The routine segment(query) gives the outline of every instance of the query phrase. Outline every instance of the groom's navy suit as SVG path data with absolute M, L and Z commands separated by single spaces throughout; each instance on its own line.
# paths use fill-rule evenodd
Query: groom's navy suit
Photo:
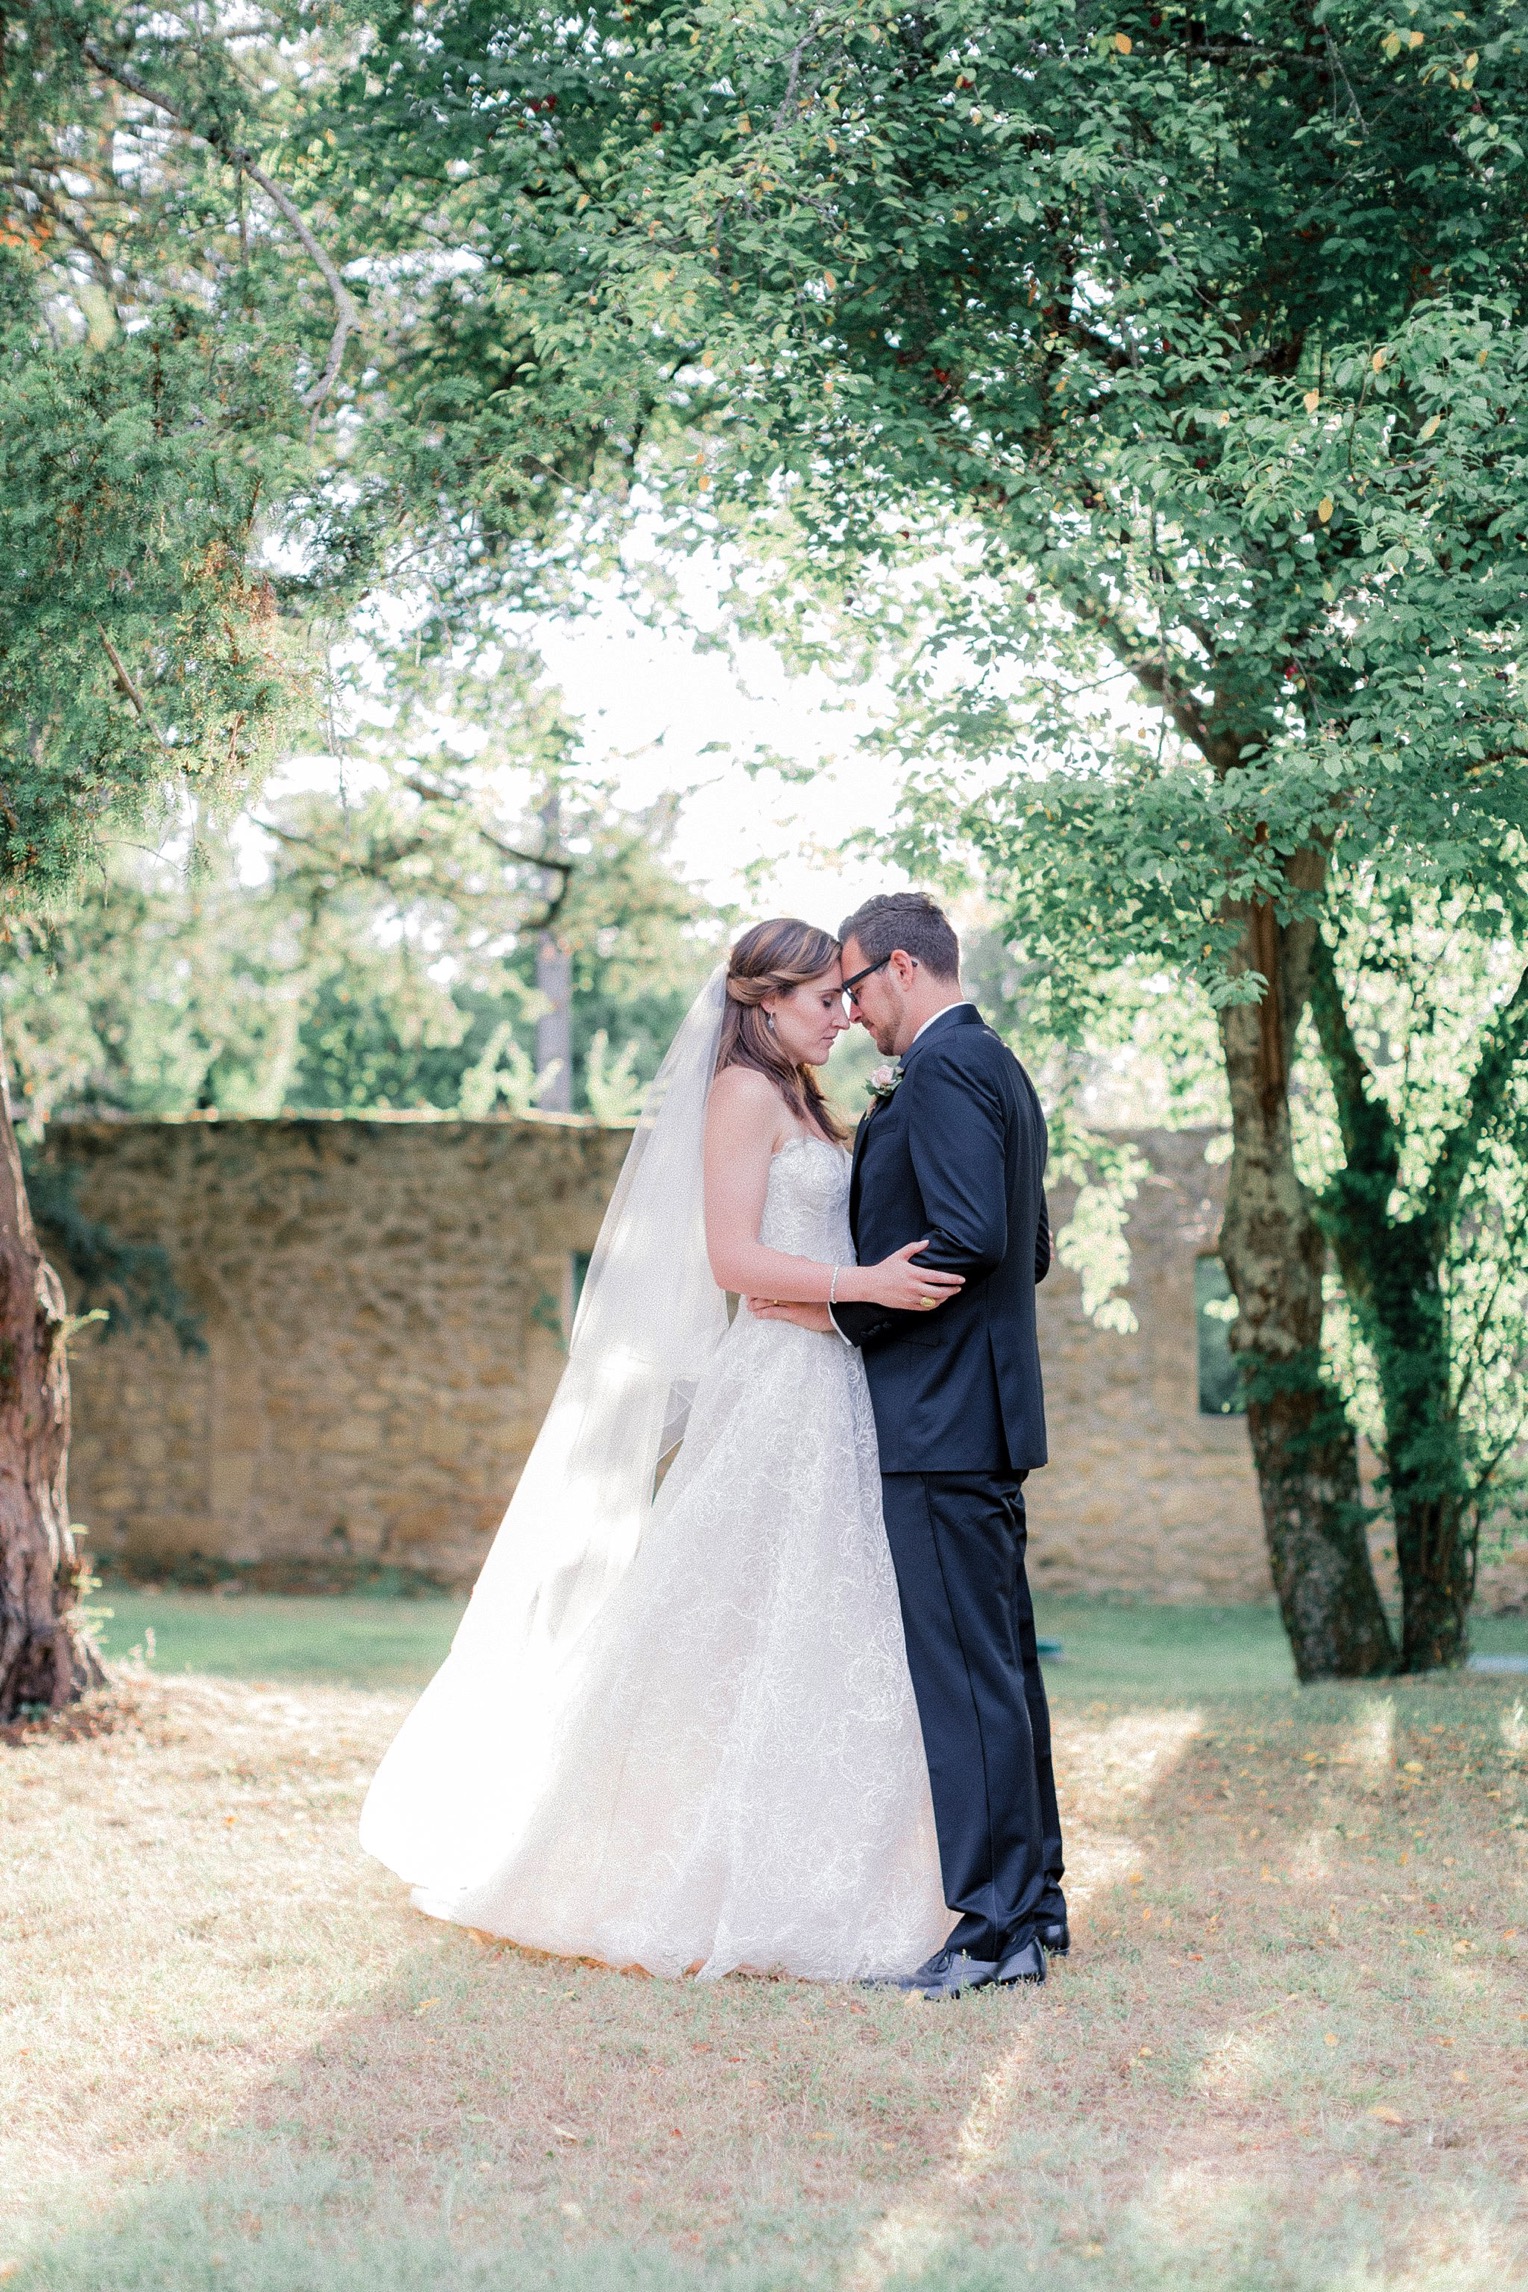
M 930 1775 L 946 1899 L 960 1919 L 949 1940 L 978 1959 L 1001 1959 L 1063 1913 L 1061 1840 L 1051 1764 L 1049 1722 L 1025 1569 L 1024 1476 L 1047 1461 L 1034 1289 L 1049 1268 L 1051 1245 L 1043 1182 L 1048 1135 L 1030 1078 L 972 1005 L 962 1003 L 937 1016 L 902 1056 L 899 1086 L 862 1118 L 854 1152 L 849 1218 L 859 1262 L 874 1263 L 926 1235 L 919 1261 L 966 1276 L 955 1299 L 927 1314 L 852 1302 L 833 1309 L 839 1331 L 863 1350 L 881 1451 L 883 1502 Z

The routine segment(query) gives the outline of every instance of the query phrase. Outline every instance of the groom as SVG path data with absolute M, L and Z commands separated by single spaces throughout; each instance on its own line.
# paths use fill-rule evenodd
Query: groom
M 1025 1568 L 1024 1478 L 1047 1460 L 1034 1298 L 1052 1255 L 1042 1179 L 1048 1146 L 1044 1119 L 1029 1076 L 960 990 L 958 939 L 943 912 L 923 894 L 903 893 L 868 900 L 840 928 L 848 1009 L 897 1063 L 881 1083 L 856 1137 L 849 1214 L 858 1260 L 872 1263 L 927 1235 L 919 1261 L 965 1275 L 965 1288 L 926 1316 L 867 1303 L 836 1304 L 830 1323 L 863 1351 L 879 1438 L 884 1512 L 929 1768 L 946 1900 L 959 1919 L 944 1947 L 901 1986 L 938 1999 L 987 1985 L 1044 1981 L 1048 1956 L 1069 1948 L 1048 1716 Z M 755 1312 L 826 1330 L 826 1308 L 751 1306 Z

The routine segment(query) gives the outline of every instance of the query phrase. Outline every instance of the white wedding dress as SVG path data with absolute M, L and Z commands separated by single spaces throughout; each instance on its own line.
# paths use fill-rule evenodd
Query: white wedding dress
M 372 1786 L 364 1842 L 412 1882 L 421 1909 L 549 1952 L 711 1979 L 739 1969 L 834 1980 L 910 1970 L 948 1933 L 927 1773 L 880 1506 L 877 1444 L 862 1362 L 840 1338 L 753 1318 L 742 1308 L 697 1376 L 682 1444 L 626 1558 L 607 1570 L 570 1656 L 543 1665 L 527 1773 L 516 1747 L 532 1697 L 496 1694 L 485 1634 L 465 1634 Z M 821 1140 L 796 1139 L 774 1157 L 760 1237 L 767 1246 L 827 1263 L 849 1261 L 847 1153 Z

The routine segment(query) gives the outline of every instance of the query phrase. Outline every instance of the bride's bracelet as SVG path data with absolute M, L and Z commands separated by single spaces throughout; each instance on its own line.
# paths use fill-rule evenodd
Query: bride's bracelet
M 833 1269 L 828 1302 L 831 1309 L 837 1302 L 837 1283 L 842 1270 L 841 1266 L 835 1265 Z

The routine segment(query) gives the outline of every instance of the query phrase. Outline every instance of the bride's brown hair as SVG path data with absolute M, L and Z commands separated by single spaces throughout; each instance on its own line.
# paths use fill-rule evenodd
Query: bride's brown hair
M 728 955 L 725 1005 L 716 1072 L 738 1064 L 762 1073 L 775 1087 L 797 1118 L 842 1143 L 847 1131 L 825 1101 L 812 1068 L 795 1064 L 784 1051 L 767 1021 L 762 999 L 820 978 L 840 956 L 840 943 L 830 934 L 799 920 L 786 918 L 759 923 L 741 936 Z

